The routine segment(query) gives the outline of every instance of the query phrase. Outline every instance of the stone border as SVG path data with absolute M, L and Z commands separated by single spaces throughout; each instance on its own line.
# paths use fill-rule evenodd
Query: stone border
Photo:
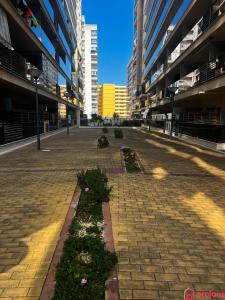
M 104 226 L 104 237 L 106 245 L 106 249 L 109 251 L 114 253 L 115 251 L 113 239 L 112 222 L 111 217 L 110 206 L 109 202 L 104 202 L 103 205 Z M 119 292 L 119 285 L 117 267 L 116 265 L 111 272 L 109 277 L 107 281 L 106 282 L 106 286 L 105 299 L 108 300 L 118 300 L 120 299 Z
M 76 212 L 76 209 L 79 202 L 80 192 L 80 188 L 79 190 L 78 185 L 75 189 L 74 194 L 67 213 L 64 224 L 59 237 L 58 241 L 48 272 L 47 276 L 45 280 L 41 294 L 39 299 L 42 300 L 51 300 L 54 294 L 55 282 L 56 269 L 59 262 L 63 253 L 64 242 L 65 242 L 67 238 L 69 233 L 69 229 L 73 218 Z
M 39 300 L 51 300 L 54 294 L 55 282 L 56 270 L 61 258 L 63 254 L 64 243 L 68 237 L 69 233 L 69 229 L 72 221 L 76 213 L 76 209 L 78 205 L 81 192 L 80 187 L 76 186 L 73 197 L 68 210 L 63 227 L 62 228 L 54 254 L 49 268 L 48 273 L 43 286 Z M 113 235 L 111 218 L 110 207 L 109 203 L 105 202 L 103 205 L 104 231 L 104 237 L 106 245 L 106 249 L 111 252 L 115 252 L 113 240 Z M 114 267 L 106 283 L 106 300 L 120 300 L 119 294 L 118 279 L 117 267 Z

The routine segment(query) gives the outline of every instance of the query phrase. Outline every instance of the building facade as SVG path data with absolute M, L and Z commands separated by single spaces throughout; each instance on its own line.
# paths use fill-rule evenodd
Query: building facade
M 86 24 L 83 16 L 83 26 L 82 45 L 83 67 L 84 89 L 84 112 L 90 119 L 92 114 L 98 114 L 98 32 L 97 25 L 91 24 Z
M 115 115 L 119 118 L 123 118 L 125 119 L 129 117 L 128 108 L 129 99 L 128 92 L 128 88 L 125 86 L 119 86 L 112 84 L 104 84 L 100 86 L 99 87 L 98 91 L 99 95 L 99 114 L 104 118 L 111 118 L 115 117 Z
M 56 129 L 60 126 L 65 125 L 65 120 L 61 118 L 59 113 L 60 109 L 60 104 L 65 107 L 67 100 L 68 104 L 70 117 L 72 125 L 76 123 L 83 100 L 82 95 L 82 86 L 80 80 L 81 75 L 79 62 L 75 60 L 75 55 L 78 50 L 78 41 L 81 34 L 79 27 L 81 28 L 81 15 L 77 14 L 77 8 L 81 8 L 81 0 L 76 1 L 72 0 L 56 1 L 50 0 L 39 1 L 23 0 L 6 0 L 0 2 L 0 86 L 1 90 L 0 99 L 0 143 L 4 143 L 36 134 L 35 107 L 35 87 L 33 82 L 33 78 L 29 75 L 29 68 L 37 68 L 43 71 L 38 80 L 38 89 L 40 108 L 40 119 L 39 125 L 41 132 Z M 69 97 L 64 96 L 66 91 Z
M 173 134 L 186 134 L 213 141 L 220 142 L 225 141 L 225 62 L 225 1 L 221 0 L 182 0 L 170 0 L 166 1 L 150 0 L 145 0 L 142 13 L 143 17 L 142 80 L 142 86 L 146 96 L 145 106 L 150 106 L 149 116 L 154 126 L 158 127 Z
M 143 92 L 143 37 L 144 7 L 144 0 L 134 0 L 134 30 L 133 45 L 133 49 L 132 56 L 129 62 L 127 67 L 128 77 L 128 91 L 130 98 L 129 105 L 130 115 L 134 118 L 141 118 L 141 109 L 146 97 Z
M 128 90 L 127 86 L 117 86 L 116 84 L 115 89 L 115 111 L 116 115 L 120 118 L 126 119 L 129 118 L 129 99 Z

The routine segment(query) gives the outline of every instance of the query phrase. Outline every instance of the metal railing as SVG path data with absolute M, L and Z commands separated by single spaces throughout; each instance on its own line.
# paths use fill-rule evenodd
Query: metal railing
M 168 59 L 163 62 L 161 66 L 163 68 L 163 72 L 164 72 L 191 46 L 195 40 L 197 40 L 209 27 L 216 19 L 220 17 L 223 12 L 221 9 L 222 2 L 223 4 L 225 0 L 216 0 L 205 15 L 200 18 L 199 20 L 191 29 L 176 48 L 171 52 L 169 54 Z M 192 42 L 191 42 L 182 46 L 185 47 L 178 54 L 177 51 L 177 47 L 181 44 L 186 40 L 190 40 L 191 35 L 192 37 Z M 156 70 L 158 71 L 155 71 L 156 76 L 152 76 L 151 84 L 153 84 L 162 73 L 160 70 Z M 147 74 L 151 68 L 153 63 L 153 61 L 148 67 L 146 72 L 145 73 Z M 197 34 L 194 33 L 197 31 Z
M 177 81 L 172 84 L 171 86 L 176 87 L 176 91 L 175 94 L 180 94 L 192 88 L 193 87 L 224 75 L 225 73 L 225 61 L 223 60 L 216 60 L 205 63 L 197 69 L 185 76 L 181 78 Z M 181 84 L 182 80 L 186 82 L 186 84 Z M 188 77 L 189 81 L 186 81 Z
M 4 69 L 20 77 L 29 81 L 33 81 L 31 77 L 27 72 L 28 68 L 34 67 L 32 63 L 27 60 L 19 53 L 15 51 L 11 46 L 11 50 L 10 48 L 3 45 L 0 40 L 0 68 Z M 57 71 L 51 63 L 47 58 L 43 56 L 42 58 L 43 62 L 43 72 L 40 77 L 38 81 L 38 85 L 54 95 L 62 96 L 59 85 L 57 83 L 58 78 Z
M 182 113 L 179 117 L 179 122 L 185 123 L 192 122 L 190 123 L 203 124 L 215 124 L 220 125 L 225 124 L 225 119 L 222 113 L 220 112 L 216 113 L 210 112 L 202 113 L 204 112 L 185 112 L 187 113 Z

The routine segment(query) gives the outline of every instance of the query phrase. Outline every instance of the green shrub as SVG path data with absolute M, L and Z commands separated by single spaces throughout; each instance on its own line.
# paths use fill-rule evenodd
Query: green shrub
M 98 147 L 101 148 L 105 148 L 109 146 L 109 142 L 106 136 L 102 135 L 98 140 Z
M 123 133 L 121 129 L 116 129 L 115 128 L 114 133 L 115 138 L 123 138 Z
M 108 130 L 105 126 L 102 130 L 104 134 L 105 132 L 105 134 L 108 133 Z
M 108 180 L 106 176 L 101 170 L 102 169 L 97 169 L 95 170 L 87 170 L 86 172 L 82 171 L 77 175 L 78 179 L 78 183 L 82 190 L 83 191 L 85 191 L 85 189 L 89 189 L 89 193 L 86 193 L 89 197 L 90 200 L 96 201 L 101 203 L 104 202 L 108 202 L 109 200 L 109 195 L 112 189 L 107 186 L 107 184 Z
M 117 262 L 117 258 L 116 254 L 110 252 L 105 249 L 105 244 L 103 238 L 103 223 L 102 202 L 108 201 L 109 193 L 111 189 L 107 187 L 108 178 L 102 173 L 100 169 L 96 170 L 91 170 L 83 171 L 78 174 L 78 183 L 81 189 L 81 194 L 75 217 L 72 222 L 70 229 L 70 235 L 64 245 L 64 252 L 60 262 L 57 268 L 56 279 L 55 293 L 52 300 L 101 300 L 105 299 L 105 284 L 110 272 Z M 104 197 L 100 196 L 104 189 Z M 87 283 L 82 284 L 83 278 Z

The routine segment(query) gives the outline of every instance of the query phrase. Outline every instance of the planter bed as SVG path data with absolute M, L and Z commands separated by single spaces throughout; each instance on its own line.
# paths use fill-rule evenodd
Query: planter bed
M 124 171 L 125 171 L 128 173 L 140 173 L 140 172 L 144 173 L 144 170 L 138 157 L 136 153 L 133 149 L 126 147 L 121 147 L 121 151 L 123 166 Z
M 76 213 L 72 221 L 69 232 L 69 237 L 65 242 L 62 256 L 56 272 L 56 282 L 53 300 L 90 300 L 101 300 L 105 299 L 105 282 L 109 277 L 110 273 L 117 262 L 116 254 L 107 250 L 104 238 L 104 222 L 103 209 L 109 200 L 109 196 L 111 189 L 107 185 L 107 178 L 99 168 L 95 170 L 88 170 L 78 174 L 78 181 L 81 191 L 80 197 Z

